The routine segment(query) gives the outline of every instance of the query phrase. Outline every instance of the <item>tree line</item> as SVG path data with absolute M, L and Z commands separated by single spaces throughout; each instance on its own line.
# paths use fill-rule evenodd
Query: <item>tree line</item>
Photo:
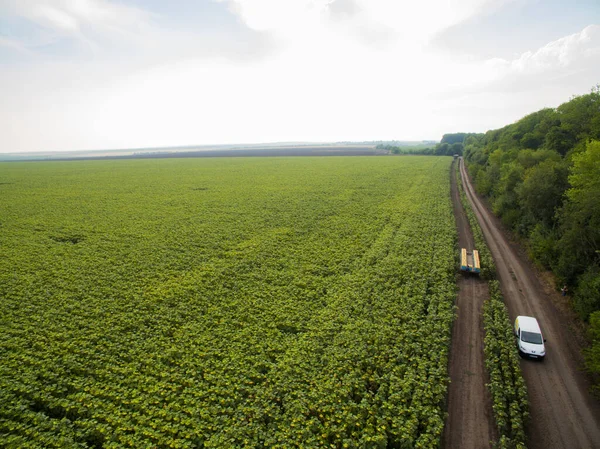
M 513 124 L 481 134 L 465 134 L 462 141 L 464 157 L 478 192 L 488 198 L 496 215 L 500 217 L 505 225 L 525 242 L 532 259 L 555 274 L 558 288 L 566 286 L 572 300 L 572 305 L 582 319 L 590 324 L 591 347 L 586 351 L 587 366 L 596 376 L 600 376 L 600 84 L 587 95 L 577 96 L 556 108 L 547 108 L 530 114 Z M 455 145 L 457 140 L 447 139 L 439 144 Z
M 419 145 L 407 145 L 383 144 L 378 144 L 376 148 L 390 151 L 390 153 L 400 155 L 404 154 L 419 155 L 431 155 L 444 156 L 463 155 L 465 139 L 469 136 L 474 136 L 477 134 L 469 133 L 451 133 L 443 136 L 440 142 L 434 145 L 429 145 L 425 144 Z

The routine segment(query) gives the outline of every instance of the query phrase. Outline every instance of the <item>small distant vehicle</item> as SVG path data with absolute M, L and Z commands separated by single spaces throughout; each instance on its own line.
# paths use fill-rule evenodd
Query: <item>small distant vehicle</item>
M 541 330 L 536 318 L 527 316 L 518 316 L 515 321 L 514 333 L 517 338 L 517 344 L 519 352 L 522 356 L 526 356 L 531 358 L 543 360 L 546 354 L 544 342 L 546 341 L 543 337 Z
M 454 154 L 453 157 L 455 159 L 457 159 L 459 156 L 459 154 Z
M 460 266 L 461 271 L 476 273 L 480 273 L 481 269 L 480 263 L 479 254 L 477 250 L 473 250 L 472 252 L 468 252 L 464 247 L 461 250 L 461 268 Z

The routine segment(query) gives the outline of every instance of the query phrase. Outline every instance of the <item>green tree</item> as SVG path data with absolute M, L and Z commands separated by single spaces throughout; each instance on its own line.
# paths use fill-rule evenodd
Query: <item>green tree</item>
M 544 161 L 549 159 L 555 161 L 561 161 L 562 159 L 559 153 L 551 150 L 542 149 L 536 150 L 524 149 L 519 151 L 517 155 L 517 160 L 526 170 Z
M 574 302 L 576 311 L 578 312 L 582 319 L 587 320 L 594 311 L 600 310 L 600 267 L 597 265 L 591 265 L 578 280 L 578 284 L 576 292 L 574 296 Z
M 575 274 L 582 273 L 591 263 L 599 261 L 600 249 L 600 141 L 594 141 L 587 144 L 586 151 L 573 156 L 573 167 L 568 179 L 571 187 L 566 193 L 567 200 L 561 212 L 561 222 L 563 233 L 559 243 L 559 247 L 561 254 L 557 268 L 561 277 L 573 282 Z
M 444 134 L 440 142 L 441 144 L 446 143 L 450 145 L 456 143 L 462 143 L 469 134 L 467 133 L 452 133 L 448 134 Z
M 555 219 L 555 212 L 562 204 L 563 198 L 563 194 L 567 186 L 567 180 L 568 170 L 565 164 L 561 160 L 557 161 L 549 159 L 541 163 L 532 167 L 526 171 L 523 181 L 516 189 L 518 197 L 518 201 L 522 209 L 529 212 L 535 220 L 550 228 L 554 225 Z
M 600 86 L 595 86 L 590 94 L 574 97 L 570 101 L 559 106 L 557 111 L 561 124 L 560 128 L 578 140 L 589 138 L 594 139 L 600 139 Z
M 463 150 L 464 148 L 463 143 L 459 142 L 458 142 L 451 144 L 450 151 L 453 154 L 463 155 Z
M 586 358 L 585 362 L 587 367 L 590 372 L 597 376 L 600 374 L 600 311 L 595 311 L 590 316 L 590 325 L 589 332 L 592 343 L 591 347 L 587 349 L 585 354 Z M 600 394 L 600 386 L 597 382 L 593 389 Z
M 545 146 L 547 149 L 555 151 L 559 154 L 564 155 L 575 145 L 576 141 L 576 137 L 568 131 L 559 127 L 554 127 L 546 134 L 545 139 Z
M 438 155 L 448 155 L 450 151 L 451 146 L 447 143 L 442 143 L 436 146 L 435 154 Z
M 529 254 L 544 267 L 550 269 L 558 256 L 557 247 L 558 233 L 556 228 L 553 229 L 549 228 L 541 223 L 537 223 L 533 228 L 529 236 Z
M 523 166 L 515 162 L 511 162 L 499 165 L 500 173 L 500 177 L 494 188 L 494 197 L 492 202 L 494 213 L 500 216 L 506 225 L 513 228 L 518 224 L 522 216 L 522 212 L 518 207 L 517 188 L 522 183 L 524 172 Z

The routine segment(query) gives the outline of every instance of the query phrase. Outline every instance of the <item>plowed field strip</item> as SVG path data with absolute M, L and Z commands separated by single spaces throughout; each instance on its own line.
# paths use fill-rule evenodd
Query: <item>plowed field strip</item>
M 483 348 L 483 327 L 482 304 L 488 296 L 487 282 L 474 276 L 463 276 L 458 281 L 459 291 L 457 301 L 458 315 L 454 323 L 452 341 L 449 373 L 451 380 L 449 391 L 448 415 L 444 435 L 444 448 L 491 448 L 491 440 L 497 440 L 493 418 L 490 393 L 485 386 L 486 377 Z M 459 247 L 473 249 L 473 237 L 460 198 L 456 183 L 456 172 L 452 169 L 452 193 L 453 205 L 459 237 Z

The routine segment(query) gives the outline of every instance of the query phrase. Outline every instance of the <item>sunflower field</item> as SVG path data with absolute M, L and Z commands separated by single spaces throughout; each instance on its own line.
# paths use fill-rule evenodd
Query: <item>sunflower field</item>
M 444 425 L 448 356 L 456 292 L 456 230 L 450 196 L 450 157 L 292 157 L 288 158 L 222 158 L 5 163 L 0 165 L 0 448 L 438 448 Z

